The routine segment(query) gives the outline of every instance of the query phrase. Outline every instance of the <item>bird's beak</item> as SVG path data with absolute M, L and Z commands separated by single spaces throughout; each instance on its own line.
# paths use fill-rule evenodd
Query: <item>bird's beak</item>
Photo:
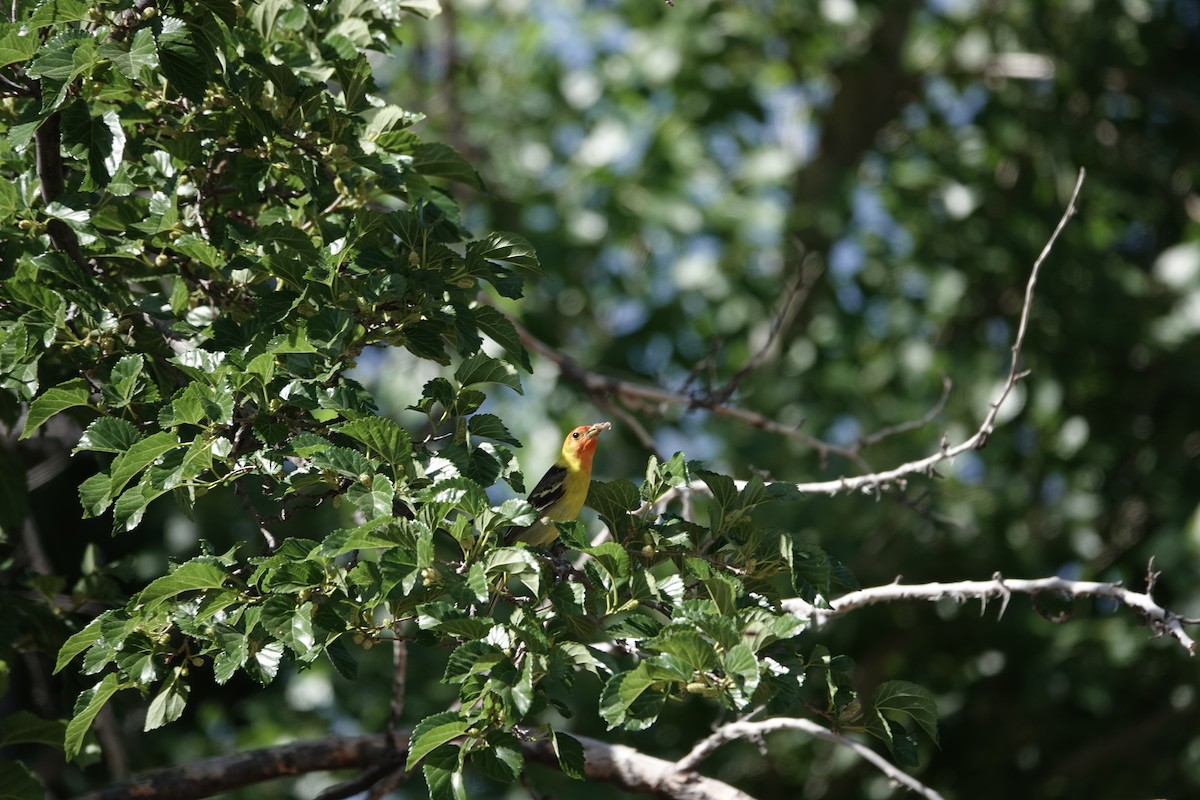
M 590 440 L 598 438 L 601 433 L 612 428 L 612 424 L 606 421 L 590 425 L 584 435 Z

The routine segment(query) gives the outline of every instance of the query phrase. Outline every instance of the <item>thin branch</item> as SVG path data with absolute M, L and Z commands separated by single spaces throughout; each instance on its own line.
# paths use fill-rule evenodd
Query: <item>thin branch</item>
M 724 403 L 706 404 L 702 398 L 597 374 L 587 369 L 574 360 L 538 339 L 519 322 L 508 316 L 525 348 L 553 362 L 564 378 L 579 385 L 596 397 L 617 397 L 628 402 L 645 402 L 659 407 L 682 406 L 688 409 L 703 408 L 717 415 L 736 419 L 756 428 L 790 439 L 817 451 L 822 459 L 830 455 L 841 456 L 862 467 L 862 459 L 850 449 L 822 441 L 791 426 L 783 425 L 761 414 Z M 490 303 L 490 299 L 481 295 L 481 301 Z
M 664 460 L 658 449 L 653 437 L 635 416 L 622 406 L 603 396 L 592 398 L 597 406 L 612 416 L 618 418 L 622 426 L 632 430 L 645 450 L 655 455 L 660 461 Z
M 390 747 L 384 735 L 358 737 L 332 737 L 311 742 L 293 743 L 276 747 L 212 758 L 155 771 L 131 782 L 78 796 L 76 800 L 124 800 L 135 797 L 145 800 L 193 800 L 278 778 L 320 771 L 360 768 L 374 765 L 386 760 L 399 761 L 405 754 Z
M 773 316 L 766 341 L 762 346 L 732 377 L 722 388 L 713 393 L 702 405 L 723 405 L 730 399 L 744 378 L 757 369 L 770 357 L 774 357 L 778 350 L 779 336 L 789 326 L 806 302 L 812 289 L 823 270 L 820 264 L 813 262 L 808 265 L 802 265 L 795 281 L 786 294 L 778 312 Z
M 675 765 L 680 772 L 690 772 L 724 743 L 740 739 L 757 740 L 769 733 L 782 730 L 796 730 L 850 749 L 865 759 L 882 772 L 893 782 L 908 789 L 929 800 L 942 800 L 940 794 L 909 775 L 865 745 L 844 735 L 823 727 L 809 720 L 800 718 L 774 718 L 758 722 L 740 721 L 727 724 L 699 743 Z
M 856 445 L 856 449 L 863 449 L 875 445 L 887 438 L 924 427 L 940 415 L 948 400 L 952 389 L 952 382 L 947 376 L 943 376 L 943 392 L 938 402 L 921 418 L 885 427 L 860 438 Z
M 54 112 L 40 125 L 35 134 L 36 163 L 42 200 L 48 206 L 65 192 L 64 168 L 61 153 L 61 118 L 59 112 Z M 57 249 L 65 251 L 79 268 L 87 268 L 76 232 L 63 220 L 51 217 L 47 223 L 47 233 Z M 36 96 L 41 99 L 41 89 L 39 84 Z
M 388 726 L 388 734 L 394 746 L 399 747 L 404 737 L 399 726 L 402 718 L 405 703 L 408 653 L 406 640 L 400 634 L 398 624 L 395 631 L 396 637 L 393 642 L 393 688 Z
M 810 620 L 818 627 L 832 619 L 868 605 L 915 600 L 934 601 L 949 599 L 962 603 L 971 600 L 981 600 L 984 611 L 988 600 L 1000 599 L 999 616 L 1003 616 L 1013 593 L 1035 596 L 1045 593 L 1053 593 L 1071 598 L 1104 597 L 1136 610 L 1142 621 L 1150 626 L 1156 636 L 1168 635 L 1177 640 L 1192 655 L 1196 655 L 1196 643 L 1185 630 L 1183 626 L 1200 623 L 1163 608 L 1154 601 L 1149 590 L 1143 593 L 1130 590 L 1119 583 L 1068 580 L 1058 577 L 1027 579 L 1004 578 L 997 572 L 991 580 L 907 585 L 896 583 L 853 591 L 831 601 L 827 607 L 821 607 L 799 598 L 786 599 L 781 605 L 785 611 Z
M 919 474 L 931 475 L 936 466 L 965 452 L 981 449 L 995 428 L 999 412 L 1018 383 L 1027 376 L 1028 372 L 1020 370 L 1020 356 L 1026 335 L 1036 286 L 1041 268 L 1066 225 L 1076 212 L 1076 203 L 1085 178 L 1085 170 L 1081 168 L 1068 204 L 1052 234 L 1033 265 L 1027 284 L 1017 332 L 1011 347 L 1011 360 L 1008 376 L 1000 392 L 990 404 L 988 412 L 974 434 L 959 444 L 951 446 L 945 440 L 937 451 L 923 458 L 906 463 L 892 469 L 832 480 L 794 484 L 800 492 L 833 495 L 845 492 L 863 491 L 878 495 L 878 491 L 894 486 L 903 490 L 908 476 Z M 857 458 L 856 450 L 840 448 L 841 452 L 852 458 Z M 693 489 L 707 490 L 702 482 L 693 482 Z M 746 481 L 736 482 L 740 491 Z

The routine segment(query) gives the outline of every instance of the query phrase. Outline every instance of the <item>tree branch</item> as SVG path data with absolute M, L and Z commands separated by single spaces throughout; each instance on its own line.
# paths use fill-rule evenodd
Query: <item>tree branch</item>
M 868 605 L 914 600 L 935 601 L 947 598 L 960 603 L 977 599 L 981 601 L 985 611 L 987 600 L 1000 599 L 999 616 L 1003 616 L 1013 593 L 1035 596 L 1044 593 L 1054 593 L 1071 598 L 1104 597 L 1136 610 L 1143 621 L 1151 627 L 1155 636 L 1168 635 L 1177 640 L 1193 656 L 1196 652 L 1196 643 L 1183 628 L 1187 624 L 1200 624 L 1200 620 L 1192 620 L 1161 607 L 1153 600 L 1149 589 L 1144 593 L 1129 590 L 1119 583 L 1068 580 L 1058 577 L 1030 579 L 1007 579 L 996 573 L 991 580 L 905 585 L 898 583 L 868 588 L 848 593 L 830 602 L 828 607 L 821 607 L 800 598 L 785 599 L 782 606 L 785 611 L 810 620 L 819 628 L 832 619 Z
M 342 797 L 344 788 L 363 788 L 368 779 L 394 780 L 404 775 L 403 764 L 407 754 L 408 736 L 402 736 L 399 748 L 390 746 L 387 733 L 357 737 L 332 737 L 315 741 L 285 744 L 275 747 L 208 759 L 152 772 L 134 781 L 78 796 L 74 800 L 123 800 L 134 797 L 144 800 L 194 800 L 271 780 L 313 772 L 348 769 L 365 769 L 369 772 L 335 788 L 329 797 Z M 642 754 L 633 748 L 575 735 L 584 748 L 586 777 L 628 792 L 648 792 L 666 800 L 754 800 L 748 795 L 723 782 L 678 767 L 674 763 Z M 560 763 L 550 740 L 523 741 L 525 758 L 558 769 Z
M 737 419 L 751 426 L 798 442 L 817 451 L 822 459 L 830 455 L 841 456 L 861 466 L 862 460 L 853 450 L 820 440 L 793 427 L 785 426 L 761 414 L 724 403 L 709 403 L 700 397 L 601 375 L 591 372 L 574 360 L 538 339 L 514 318 L 508 317 L 526 349 L 548 359 L 556 365 L 564 378 L 579 385 L 586 391 L 598 397 L 618 397 L 628 402 L 642 402 L 661 407 L 682 406 L 689 409 L 703 408 L 716 415 Z M 481 297 L 482 302 L 491 302 L 487 297 Z
M 874 493 L 892 486 L 904 489 L 907 476 L 918 474 L 931 474 L 936 466 L 965 452 L 981 449 L 995 428 L 999 412 L 1018 383 L 1027 376 L 1029 372 L 1020 370 L 1020 356 L 1027 331 L 1036 286 L 1041 268 L 1067 223 L 1076 212 L 1076 203 L 1085 178 L 1085 170 L 1081 168 L 1068 204 L 1049 239 L 1033 265 L 1027 284 L 1017 332 L 1012 345 L 1010 367 L 1006 381 L 975 433 L 959 444 L 951 446 L 944 441 L 939 450 L 923 458 L 906 463 L 892 469 L 833 480 L 793 484 L 800 492 L 833 495 L 856 490 Z M 857 453 L 854 448 L 838 448 L 841 452 L 856 459 Z M 701 481 L 692 483 L 692 489 L 706 489 Z M 746 481 L 736 481 L 739 490 L 744 487 Z
M 739 739 L 757 740 L 769 733 L 781 730 L 796 730 L 850 749 L 868 761 L 887 776 L 892 782 L 910 790 L 930 800 L 941 800 L 940 794 L 901 770 L 865 745 L 844 735 L 823 727 L 809 720 L 800 718 L 774 718 L 757 722 L 739 721 L 723 725 L 714 733 L 699 743 L 686 755 L 676 763 L 676 769 L 686 772 L 693 770 L 708 756 L 723 744 Z

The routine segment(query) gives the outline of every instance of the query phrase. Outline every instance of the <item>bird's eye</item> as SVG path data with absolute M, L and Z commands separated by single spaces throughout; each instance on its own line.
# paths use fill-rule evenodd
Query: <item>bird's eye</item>
M 572 433 L 572 438 L 577 440 L 580 436 L 580 432 L 576 431 Z

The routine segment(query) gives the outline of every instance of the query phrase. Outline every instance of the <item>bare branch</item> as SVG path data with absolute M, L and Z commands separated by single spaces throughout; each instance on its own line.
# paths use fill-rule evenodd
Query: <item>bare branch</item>
M 882 772 L 893 782 L 908 789 L 929 800 L 941 800 L 940 794 L 901 770 L 865 745 L 844 735 L 823 727 L 809 720 L 800 718 L 775 718 L 758 722 L 738 721 L 724 725 L 696 746 L 674 766 L 681 772 L 693 771 L 702 761 L 723 744 L 739 739 L 758 739 L 771 732 L 782 730 L 796 730 L 850 749 L 865 759 Z
M 887 438 L 921 428 L 927 425 L 941 413 L 949 398 L 952 387 L 952 382 L 949 377 L 943 376 L 943 392 L 938 402 L 924 415 L 918 419 L 908 421 L 885 427 L 860 438 L 856 446 L 860 450 L 874 445 Z
M 656 387 L 599 375 L 585 368 L 574 360 L 538 339 L 515 319 L 509 317 L 523 344 L 527 349 L 553 362 L 565 379 L 577 384 L 595 397 L 615 397 L 629 403 L 646 403 L 659 408 L 682 406 L 688 409 L 703 408 L 717 415 L 736 419 L 754 427 L 800 443 L 817 451 L 822 459 L 830 455 L 840 456 L 863 468 L 862 459 L 851 449 L 825 442 L 790 426 L 783 425 L 761 414 L 724 403 L 706 404 L 702 398 Z M 491 303 L 489 298 L 481 296 L 480 301 Z
M 1003 614 L 1013 593 L 1035 596 L 1044 593 L 1055 593 L 1069 598 L 1104 597 L 1136 610 L 1143 622 L 1149 625 L 1157 636 L 1170 635 L 1195 656 L 1197 643 L 1184 631 L 1184 626 L 1198 622 L 1165 609 L 1154 601 L 1149 590 L 1144 593 L 1133 591 L 1118 583 L 1067 580 L 1059 577 L 1028 579 L 1008 579 L 996 573 L 991 580 L 905 585 L 898 583 L 868 588 L 848 593 L 830 602 L 828 608 L 818 606 L 799 598 L 783 601 L 784 610 L 810 620 L 817 626 L 822 626 L 830 620 L 867 605 L 914 600 L 935 601 L 948 598 L 960 603 L 970 600 L 981 600 L 985 610 L 988 599 L 1000 599 L 999 616 Z
M 364 788 L 371 779 L 373 788 L 393 787 L 408 777 L 403 768 L 408 746 L 408 735 L 402 735 L 399 747 L 392 747 L 387 734 L 356 737 L 331 737 L 315 741 L 295 743 L 214 758 L 159 770 L 131 782 L 78 796 L 75 800 L 123 800 L 132 796 L 145 800 L 194 800 L 283 777 L 322 771 L 353 769 L 367 770 L 361 775 L 329 790 L 327 798 L 344 797 L 346 789 Z M 692 772 L 679 770 L 672 762 L 648 756 L 631 747 L 614 745 L 579 735 L 574 736 L 584 746 L 586 778 L 602 782 L 628 792 L 649 792 L 667 800 L 754 800 L 750 796 L 721 781 Z M 559 769 L 559 761 L 551 742 L 543 739 L 522 742 L 526 759 Z
M 392 743 L 396 748 L 400 747 L 404 737 L 399 727 L 403 714 L 405 702 L 408 657 L 407 643 L 401 634 L 397 623 L 395 632 L 397 637 L 393 642 L 393 688 L 388 726 L 388 733 Z
M 601 781 L 628 792 L 644 792 L 673 800 L 754 800 L 750 796 L 723 782 L 702 775 L 693 771 L 679 769 L 675 763 L 646 755 L 631 747 L 608 743 L 576 734 L 572 734 L 584 747 L 587 779 L 594 781 Z M 558 768 L 558 759 L 550 742 L 546 740 L 525 743 L 523 748 L 527 758 L 554 768 Z
M 1067 207 L 1050 237 L 1034 264 L 1027 283 L 1017 332 L 1012 345 L 1009 373 L 1002 389 L 990 405 L 987 414 L 974 434 L 958 444 L 951 446 L 945 440 L 937 451 L 923 458 L 906 463 L 892 469 L 832 480 L 794 484 L 800 492 L 834 495 L 844 492 L 863 491 L 874 494 L 894 486 L 903 490 L 908 476 L 919 474 L 931 474 L 936 466 L 965 452 L 981 449 L 994 429 L 999 412 L 1016 386 L 1028 373 L 1020 370 L 1020 356 L 1027 330 L 1036 286 L 1041 268 L 1067 223 L 1076 212 L 1076 203 L 1085 178 L 1085 170 L 1081 168 Z M 826 444 L 830 452 L 839 452 L 850 458 L 859 460 L 855 449 L 837 448 Z M 701 482 L 694 482 L 693 488 L 706 489 Z M 741 481 L 736 483 L 740 491 L 746 482 Z
M 153 772 L 131 782 L 78 796 L 76 800 L 122 800 L 133 797 L 149 800 L 160 798 L 174 800 L 196 800 L 238 788 L 278 778 L 320 771 L 367 767 L 389 759 L 401 764 L 405 753 L 390 748 L 384 735 L 361 737 L 333 737 L 312 742 L 304 742 L 207 759 Z
M 744 378 L 777 353 L 780 333 L 789 326 L 805 303 L 822 270 L 821 265 L 814 262 L 802 266 L 792 286 L 785 294 L 783 302 L 771 322 L 767 338 L 762 346 L 738 371 L 723 387 L 712 394 L 703 405 L 723 405 L 728 401 Z

